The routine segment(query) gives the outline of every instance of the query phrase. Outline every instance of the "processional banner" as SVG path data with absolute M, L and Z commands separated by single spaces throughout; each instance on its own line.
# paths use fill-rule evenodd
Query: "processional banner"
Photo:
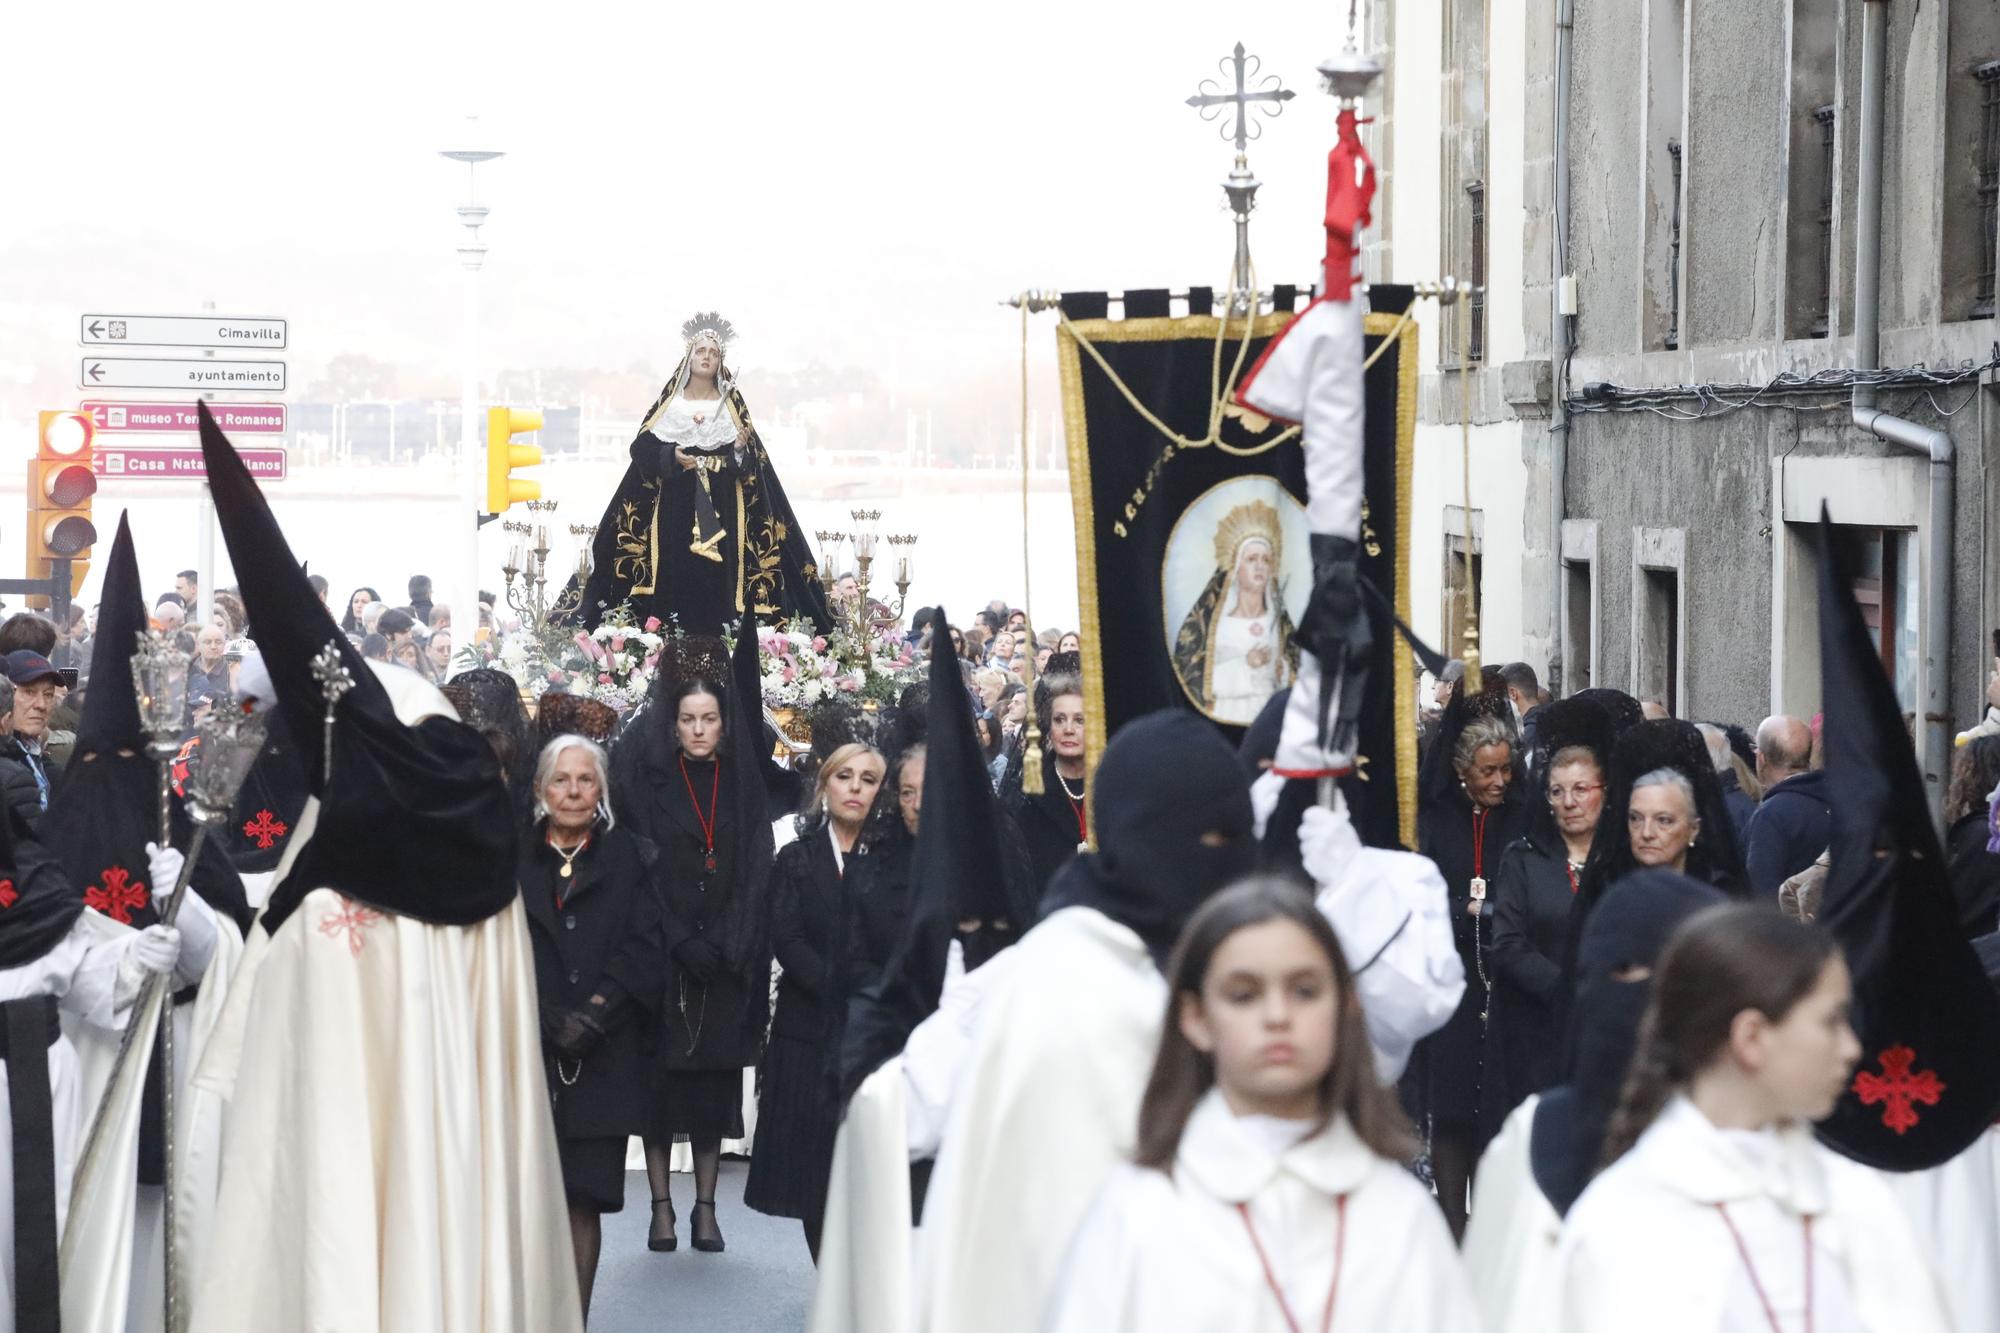
M 1297 295 L 1279 288 L 1276 311 L 1247 321 L 1204 314 L 1169 316 L 1165 292 L 1127 292 L 1123 319 L 1111 319 L 1103 293 L 1065 293 L 1058 354 L 1078 557 L 1089 753 L 1095 757 L 1123 723 L 1160 707 L 1186 707 L 1212 720 L 1233 744 L 1274 693 L 1292 683 L 1299 653 L 1292 636 L 1313 587 L 1300 432 L 1237 406 L 1230 396 L 1271 340 L 1290 321 Z M 1368 844 L 1415 846 L 1416 682 L 1413 655 L 1390 617 L 1409 617 L 1408 549 L 1417 377 L 1417 329 L 1404 315 L 1415 295 L 1409 288 L 1377 285 L 1366 320 L 1366 437 L 1361 573 L 1382 595 L 1370 605 L 1378 657 L 1368 676 L 1354 775 L 1342 784 L 1357 829 Z M 1193 305 L 1210 309 L 1210 294 L 1197 288 Z

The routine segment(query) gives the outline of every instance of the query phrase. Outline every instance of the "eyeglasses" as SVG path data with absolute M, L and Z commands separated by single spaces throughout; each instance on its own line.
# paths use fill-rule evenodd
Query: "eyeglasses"
M 1547 797 L 1551 804 L 1580 804 L 1587 800 L 1591 793 L 1602 790 L 1605 784 L 1575 784 L 1567 788 L 1552 786 L 1547 789 Z

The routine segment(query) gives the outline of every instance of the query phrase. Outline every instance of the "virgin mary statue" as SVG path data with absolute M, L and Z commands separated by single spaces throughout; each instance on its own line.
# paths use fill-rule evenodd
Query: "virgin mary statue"
M 1172 652 L 1176 673 L 1196 706 L 1216 721 L 1241 726 L 1253 722 L 1270 696 L 1291 682 L 1297 660 L 1293 624 L 1285 606 L 1277 577 L 1283 555 L 1283 532 L 1276 508 L 1260 501 L 1234 507 L 1217 526 L 1214 547 L 1217 567 L 1179 629 Z
M 833 624 L 816 564 L 724 358 L 734 328 L 717 313 L 699 313 L 682 326 L 687 351 L 643 420 L 630 449 L 632 462 L 606 509 L 593 542 L 591 571 L 576 615 L 585 628 L 593 628 L 613 609 L 627 602 L 637 622 L 654 615 L 688 633 L 714 634 L 750 615 L 768 622 L 807 617 L 824 633 Z

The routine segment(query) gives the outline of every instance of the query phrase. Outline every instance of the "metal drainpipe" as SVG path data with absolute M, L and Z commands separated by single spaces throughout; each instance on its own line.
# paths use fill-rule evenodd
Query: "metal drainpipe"
M 1565 584 L 1562 550 L 1562 529 L 1566 506 L 1565 490 L 1568 419 L 1564 402 L 1565 384 L 1563 370 L 1573 335 L 1570 318 L 1562 313 L 1562 281 L 1567 272 L 1567 233 L 1570 198 L 1568 147 L 1573 0 L 1559 0 L 1556 27 L 1554 139 L 1553 182 L 1554 186 L 1550 342 L 1552 381 L 1549 440 L 1550 498 L 1552 666 L 1556 694 L 1573 693 L 1577 683 L 1566 678 L 1566 642 L 1563 615 Z
M 1933 816 L 1940 821 L 1952 749 L 1951 723 L 1948 702 L 1950 651 L 1950 577 L 1954 539 L 1954 445 L 1947 433 L 1877 410 L 1877 391 L 1872 384 L 1854 385 L 1851 411 L 1854 424 L 1883 440 L 1925 454 L 1929 459 L 1928 547 L 1923 632 L 1924 674 L 1920 755 Z M 1880 261 L 1886 32 L 1888 0 L 1864 0 L 1856 241 L 1855 361 L 1857 370 L 1880 369 Z

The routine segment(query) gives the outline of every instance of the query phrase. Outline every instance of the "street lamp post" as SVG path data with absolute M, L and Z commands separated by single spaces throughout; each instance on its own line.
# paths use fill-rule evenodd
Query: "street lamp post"
M 467 201 L 455 210 L 467 233 L 457 248 L 463 271 L 463 355 L 461 393 L 461 426 L 458 492 L 465 506 L 459 521 L 465 524 L 453 599 L 454 613 L 459 623 L 476 626 L 479 588 L 478 515 L 484 507 L 481 492 L 482 467 L 477 355 L 478 277 L 487 249 L 479 234 L 490 210 L 477 200 L 476 165 L 505 156 L 501 150 L 475 146 L 483 142 L 475 118 L 468 118 L 466 141 L 473 146 L 442 150 L 440 156 L 467 164 Z

